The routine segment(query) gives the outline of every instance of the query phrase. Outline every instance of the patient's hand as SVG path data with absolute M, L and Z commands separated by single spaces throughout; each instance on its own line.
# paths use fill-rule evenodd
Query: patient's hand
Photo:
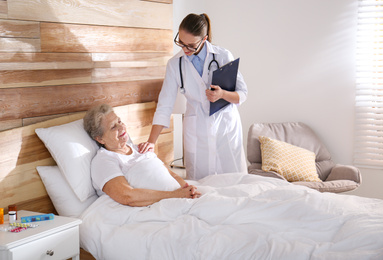
M 188 183 L 184 183 L 186 184 L 181 188 L 175 191 L 180 192 L 181 192 L 181 198 L 191 198 L 193 199 L 198 198 L 202 195 L 201 194 L 194 185 L 189 185 Z
M 154 152 L 154 143 L 147 142 L 143 142 L 143 143 L 138 144 L 139 153 Z

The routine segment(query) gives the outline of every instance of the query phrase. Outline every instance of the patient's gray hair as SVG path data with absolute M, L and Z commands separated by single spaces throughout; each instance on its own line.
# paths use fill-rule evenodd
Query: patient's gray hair
M 102 137 L 104 133 L 104 129 L 101 125 L 101 123 L 104 117 L 109 113 L 114 111 L 112 107 L 109 105 L 105 104 L 101 104 L 96 106 L 95 106 L 88 110 L 83 120 L 84 128 L 91 138 L 96 141 L 96 137 Z

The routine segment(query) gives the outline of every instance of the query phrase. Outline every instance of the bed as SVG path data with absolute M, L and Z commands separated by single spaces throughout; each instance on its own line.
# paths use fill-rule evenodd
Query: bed
M 80 227 L 81 259 L 85 259 L 87 251 L 96 259 L 365 259 L 383 259 L 383 200 L 331 193 L 321 193 L 315 190 L 276 179 L 244 173 L 231 173 L 207 177 L 199 181 L 188 181 L 195 186 L 204 194 L 199 199 L 166 199 L 147 207 L 129 207 L 118 204 L 105 195 L 98 197 L 88 188 L 90 179 L 86 177 L 86 163 L 92 155 L 76 145 L 73 139 L 79 138 L 81 144 L 84 138 L 78 132 L 82 113 L 0 133 L 1 145 L 0 149 L 1 189 L 2 196 L 0 208 L 13 203 L 21 209 L 78 217 L 83 220 Z M 116 112 L 128 126 L 128 131 L 135 142 L 145 140 L 150 130 L 150 124 L 155 108 L 155 102 L 117 107 Z M 164 162 L 172 161 L 172 127 L 160 135 L 157 153 Z M 68 160 L 74 153 L 61 153 L 72 149 L 79 152 L 83 159 L 78 161 Z M 83 143 L 87 151 L 93 150 L 92 143 Z M 71 142 L 65 142 L 68 134 L 73 137 Z M 67 149 L 61 148 L 70 143 Z

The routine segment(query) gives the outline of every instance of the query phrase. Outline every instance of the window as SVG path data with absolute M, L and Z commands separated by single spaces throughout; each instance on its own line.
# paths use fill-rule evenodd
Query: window
M 358 166 L 383 169 L 383 0 L 359 0 L 358 15 L 357 50 L 357 62 L 356 97 L 356 106 L 355 110 L 356 114 L 355 121 L 355 147 L 354 164 Z

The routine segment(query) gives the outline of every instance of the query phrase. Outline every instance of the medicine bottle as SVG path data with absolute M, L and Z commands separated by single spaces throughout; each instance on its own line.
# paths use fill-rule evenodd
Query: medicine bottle
M 16 211 L 10 211 L 8 212 L 9 218 L 9 222 L 10 224 L 16 222 Z
M 4 224 L 4 209 L 2 208 L 0 208 L 0 224 Z
M 8 206 L 8 212 L 13 211 L 15 211 L 16 213 L 16 219 L 17 221 L 17 206 L 14 204 L 12 204 Z

